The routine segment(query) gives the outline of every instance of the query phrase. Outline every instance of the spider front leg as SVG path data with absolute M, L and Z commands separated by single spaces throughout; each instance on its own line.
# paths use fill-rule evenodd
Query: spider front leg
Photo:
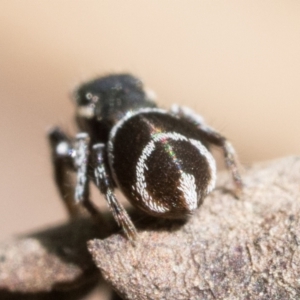
M 127 237 L 132 241 L 137 240 L 137 232 L 135 227 L 126 211 L 122 205 L 117 199 L 114 194 L 114 189 L 112 180 L 109 175 L 107 164 L 105 160 L 105 144 L 97 144 L 93 146 L 93 159 L 94 177 L 95 183 L 99 189 L 101 193 L 105 195 L 106 199 L 113 216 L 117 223 L 123 230 Z
M 242 193 L 243 184 L 238 168 L 238 162 L 234 148 L 228 140 L 218 132 L 214 129 L 207 125 L 202 117 L 190 109 L 186 107 L 182 107 L 177 105 L 173 105 L 171 109 L 171 113 L 179 117 L 186 120 L 195 126 L 196 126 L 199 131 L 203 137 L 208 143 L 222 148 L 224 154 L 225 162 L 227 167 L 231 173 L 236 187 L 236 192 L 238 196 Z
M 54 176 L 57 187 L 71 217 L 75 217 L 82 214 L 82 209 L 76 204 L 81 203 L 93 215 L 97 215 L 98 212 L 89 199 L 89 181 L 87 173 L 88 173 L 89 143 L 89 136 L 85 133 L 81 133 L 76 136 L 75 143 L 72 143 L 71 138 L 66 135 L 60 128 L 54 128 L 49 132 L 48 136 L 52 152 L 52 159 L 54 170 Z M 77 180 L 75 187 L 70 172 L 77 172 Z

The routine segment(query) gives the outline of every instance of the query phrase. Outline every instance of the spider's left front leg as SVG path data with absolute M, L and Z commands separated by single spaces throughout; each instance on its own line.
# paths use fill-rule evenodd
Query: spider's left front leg
M 94 177 L 95 183 L 99 189 L 101 193 L 105 195 L 108 205 L 117 223 L 123 230 L 125 234 L 129 240 L 133 241 L 137 239 L 137 232 L 135 227 L 125 209 L 121 203 L 116 199 L 114 192 L 114 188 L 113 181 L 109 173 L 107 163 L 105 157 L 106 152 L 104 144 L 97 144 L 93 146 L 92 153 L 92 163 L 94 171 Z
M 238 168 L 238 162 L 235 151 L 233 147 L 229 141 L 215 129 L 207 125 L 202 117 L 190 109 L 186 107 L 182 107 L 177 105 L 173 105 L 171 109 L 171 113 L 176 116 L 180 118 L 184 119 L 195 126 L 201 134 L 202 138 L 208 143 L 222 148 L 226 165 L 232 175 L 232 177 L 236 187 L 236 191 L 237 195 L 241 194 L 243 186 L 243 182 L 240 174 Z

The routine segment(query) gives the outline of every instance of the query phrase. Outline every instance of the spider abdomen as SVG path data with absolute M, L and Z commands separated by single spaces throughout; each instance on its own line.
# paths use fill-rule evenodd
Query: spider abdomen
M 115 182 L 132 204 L 152 215 L 161 216 L 169 218 L 181 218 L 187 216 L 200 205 L 204 197 L 214 188 L 216 173 L 215 161 L 206 146 L 201 143 L 201 138 L 197 130 L 187 122 L 184 122 L 160 109 L 145 109 L 127 117 L 117 123 L 111 132 L 108 147 L 109 162 Z

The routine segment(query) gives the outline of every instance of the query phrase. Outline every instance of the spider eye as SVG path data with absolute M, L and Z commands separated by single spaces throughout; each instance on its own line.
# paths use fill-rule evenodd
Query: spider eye
M 87 101 L 90 103 L 95 104 L 99 101 L 99 96 L 95 95 L 90 92 L 88 92 L 85 96 Z
M 85 98 L 89 101 L 91 101 L 93 97 L 93 94 L 89 92 L 87 94 L 86 92 Z

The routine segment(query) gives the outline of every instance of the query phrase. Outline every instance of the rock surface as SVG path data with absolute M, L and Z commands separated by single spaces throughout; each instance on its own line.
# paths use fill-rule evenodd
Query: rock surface
M 115 234 L 104 240 L 95 239 L 89 242 L 89 249 L 97 265 L 105 279 L 112 284 L 116 291 L 125 299 L 231 299 L 300 299 L 300 157 L 292 157 L 255 165 L 244 172 L 243 177 L 245 184 L 244 192 L 239 200 L 231 194 L 232 184 L 227 173 L 221 174 L 217 189 L 207 197 L 198 211 L 184 224 L 154 219 L 142 219 L 135 223 L 139 229 L 139 239 L 134 246 L 120 234 Z
M 12 238 L 0 244 L 0 297 L 2 291 L 24 293 L 37 293 L 58 290 L 70 289 L 98 279 L 99 275 L 89 254 L 86 248 L 86 242 L 87 240 L 99 235 L 98 229 L 91 221 L 83 219 L 78 219 L 64 225 L 29 235 Z

